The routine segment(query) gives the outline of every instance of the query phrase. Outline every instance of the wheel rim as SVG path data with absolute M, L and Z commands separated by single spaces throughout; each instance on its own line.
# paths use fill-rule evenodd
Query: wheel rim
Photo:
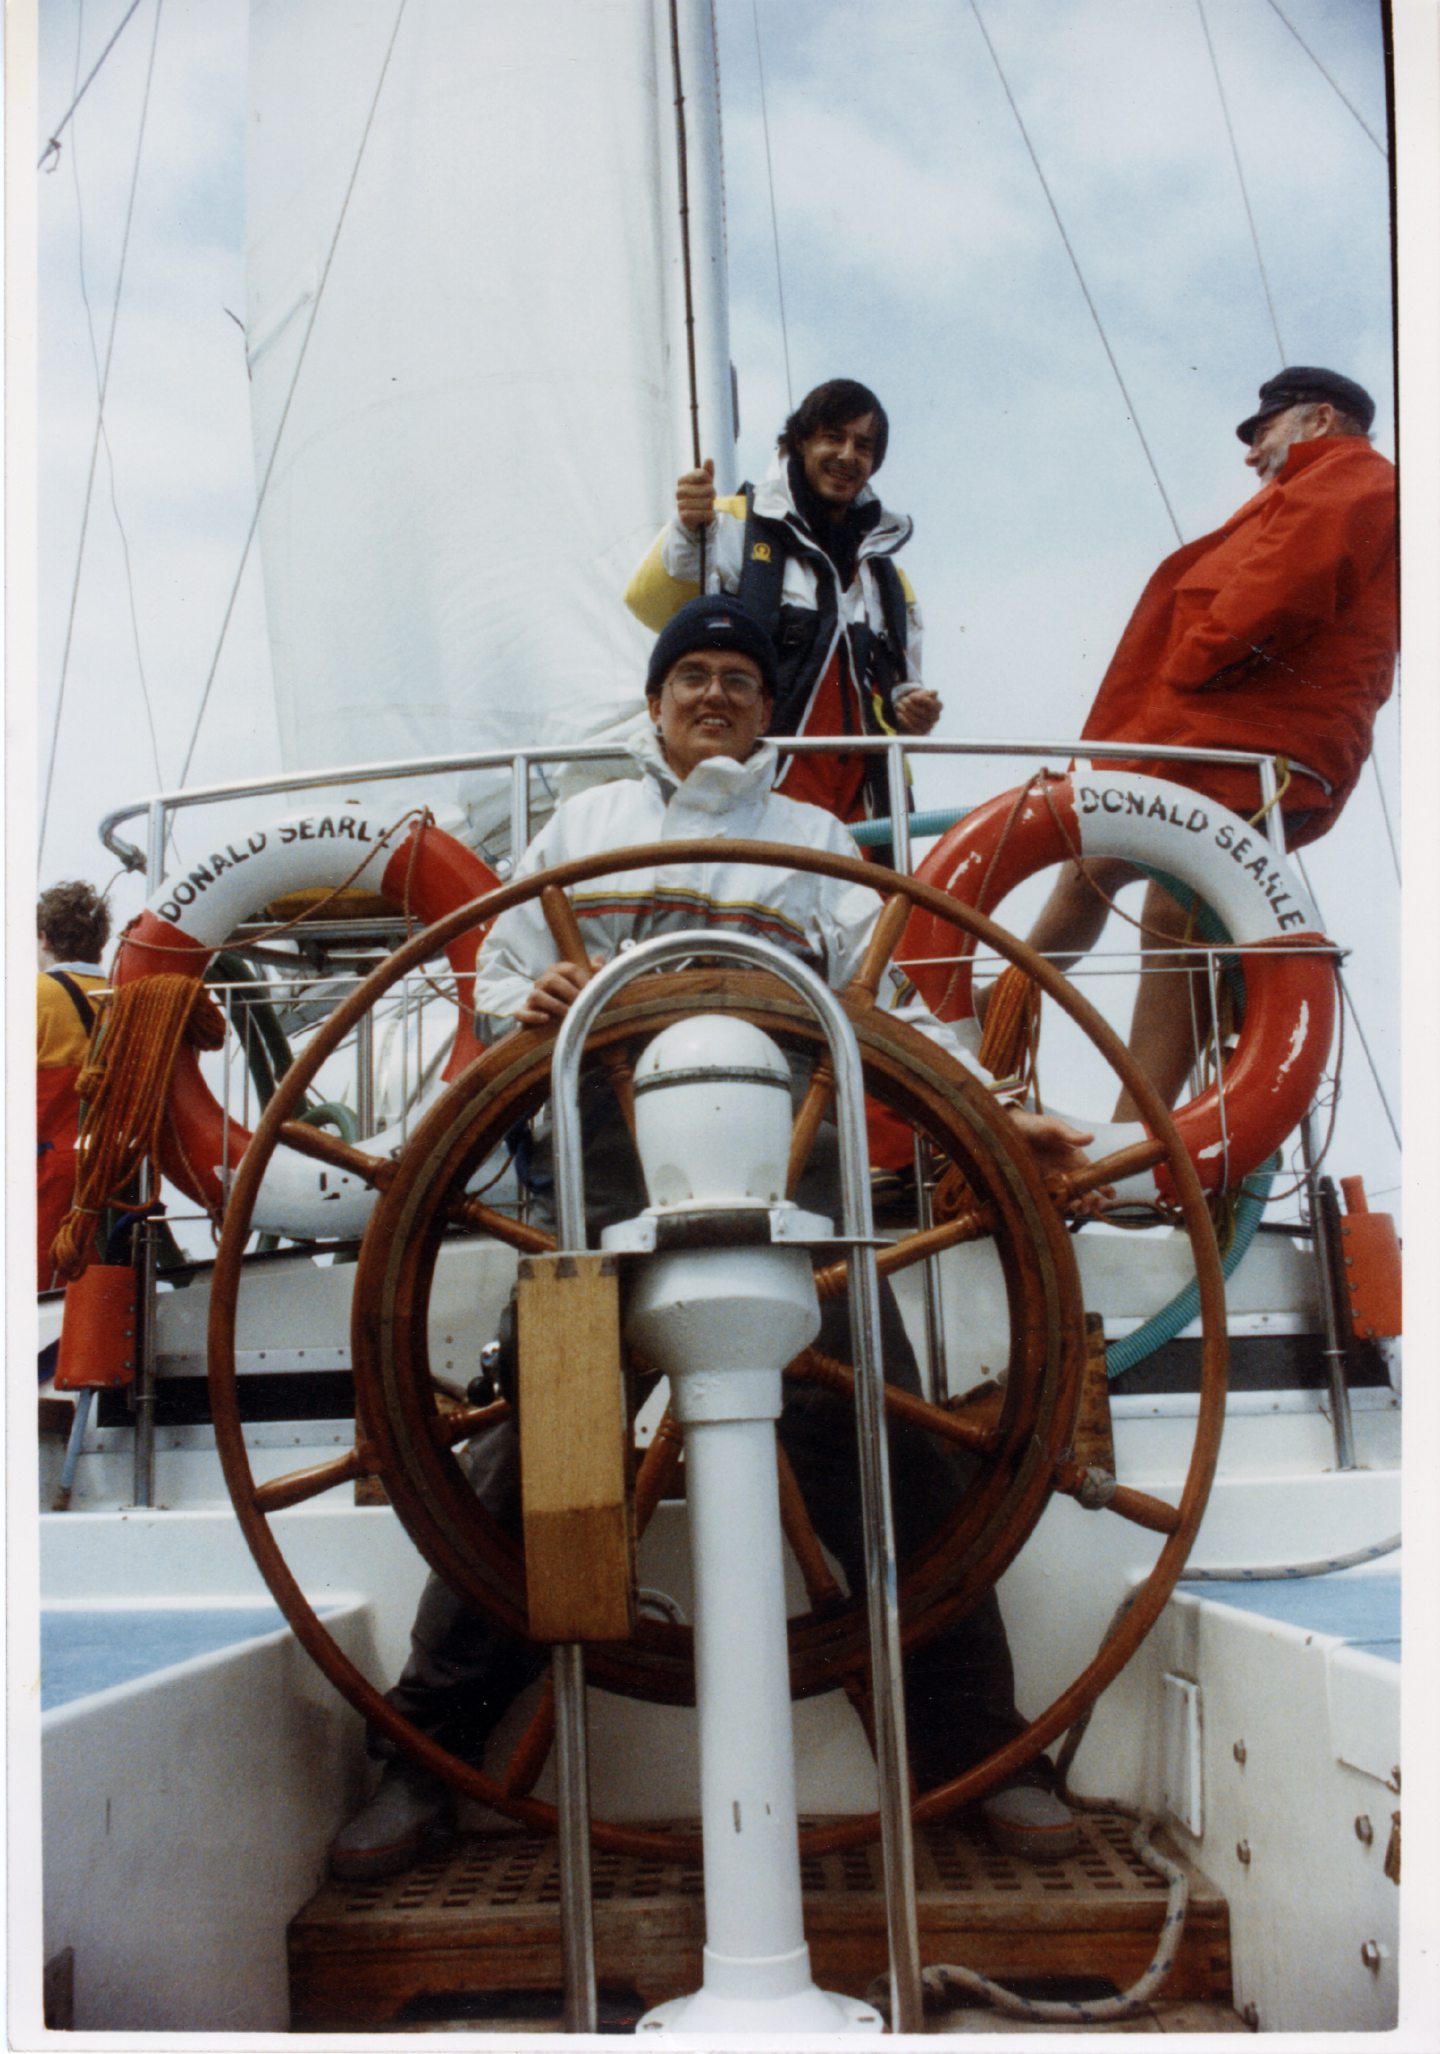
M 1157 1139 L 1149 1147 L 1172 1169 L 1195 1254 L 1204 1340 L 1199 1410 L 1191 1458 L 1178 1509 L 1147 1500 L 1143 1525 L 1171 1520 L 1163 1546 L 1119 1629 L 1071 1684 L 1013 1742 L 916 1802 L 916 1818 L 936 1817 L 998 1785 L 1064 1730 L 1123 1667 L 1169 1598 L 1203 1514 L 1223 1425 L 1225 1350 L 1222 1283 L 1213 1235 L 1196 1178 L 1167 1112 L 1106 1023 L 1049 966 L 989 920 L 935 888 L 858 861 L 774 844 L 726 844 L 727 859 L 832 874 L 889 895 L 892 907 L 923 906 L 963 927 L 1035 978 L 1080 1023 L 1139 1101 Z M 383 1475 L 425 1536 L 405 1522 L 428 1559 L 474 1531 L 476 1502 L 438 1438 L 417 1377 L 416 1322 L 441 1234 L 445 1189 L 467 1152 L 480 1145 L 471 1114 L 495 1080 L 478 1072 L 520 1067 L 504 1106 L 530 1092 L 545 1062 L 543 1038 L 525 1034 L 508 1037 L 455 1082 L 420 1127 L 399 1167 L 374 1165 L 376 1182 L 389 1186 L 375 1212 L 388 1223 L 367 1271 L 366 1292 L 378 1289 L 390 1339 L 401 1344 L 373 1363 L 357 1354 L 357 1441 L 350 1457 L 321 1468 L 332 1483 L 367 1472 Z M 216 1263 L 210 1326 L 212 1409 L 227 1486 L 257 1563 L 301 1642 L 368 1720 L 463 1791 L 542 1829 L 553 1825 L 552 1809 L 454 1758 L 394 1713 L 331 1639 L 295 1582 L 269 1524 L 271 1512 L 314 1493 L 294 1480 L 258 1487 L 250 1470 L 239 1414 L 234 1357 L 235 1310 L 248 1217 L 265 1163 L 311 1076 L 364 1011 L 428 952 L 531 895 L 654 863 L 663 851 L 649 846 L 584 860 L 509 886 L 447 917 L 400 949 L 353 993 L 283 1081 L 239 1169 Z M 907 1575 L 910 1597 L 922 1605 L 909 1637 L 935 1630 L 969 1606 L 1023 1543 L 1049 1496 L 1064 1450 L 1054 1445 L 1023 1476 L 997 1462 L 979 1498 L 963 1493 L 959 1550 L 922 1547 Z M 986 1194 L 1054 1224 L 1053 1210 L 1032 1205 L 1043 1185 L 1032 1162 L 997 1124 L 1003 1119 L 981 1086 L 963 1095 L 971 1147 L 982 1133 L 991 1150 L 969 1160 Z M 925 1040 L 872 1008 L 873 985 L 849 1008 L 872 1066 L 892 1064 L 890 1083 L 934 1138 L 936 1107 L 892 1044 Z M 656 1621 L 645 1638 L 651 1670 L 664 1672 L 665 1691 L 641 1690 L 602 1653 L 588 1656 L 591 1680 L 637 1695 L 674 1696 L 685 1633 Z M 819 1689 L 856 1659 L 847 1635 L 823 1623 L 799 1630 L 802 1690 Z M 713 972 L 688 972 L 694 996 L 709 1004 L 719 990 L 737 1010 L 772 1015 L 785 1004 L 759 989 L 773 981 Z M 636 980 L 629 1003 L 615 1016 L 602 1015 L 592 1047 L 637 1031 L 631 1015 L 649 1008 L 644 1031 L 658 1031 L 668 1017 L 649 980 Z M 691 1844 L 684 1835 L 595 1822 L 597 1845 L 650 1854 Z M 879 1821 L 866 1814 L 806 1833 L 803 1844 L 814 1853 L 875 1837 Z M 1064 1380 L 1064 1346 L 1041 1429 L 1067 1432 L 1072 1386 Z M 417 1474 L 438 1488 L 452 1530 L 438 1540 L 415 1487 Z M 1028 1522 L 1019 1533 L 986 1521 L 996 1499 L 1025 1506 Z M 708 856 L 709 843 L 664 844 L 666 865 Z M 1065 1319 L 1073 1300 L 1064 1287 L 1050 1289 L 1048 1324 Z M 516 1559 L 515 1544 L 500 1537 L 491 1560 Z M 418 1230 L 398 1240 L 389 1224 L 402 1215 Z M 811 1671 L 824 1647 L 824 1676 Z M 501 1584 L 500 1609 L 515 1602 Z M 1012 1424 L 1028 1416 L 1017 1399 Z M 460 1578 L 471 1596 L 470 1568 Z

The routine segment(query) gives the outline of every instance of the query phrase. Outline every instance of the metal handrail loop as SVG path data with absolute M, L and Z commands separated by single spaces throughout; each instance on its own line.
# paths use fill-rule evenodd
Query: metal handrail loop
M 707 931 L 658 936 L 626 949 L 596 972 L 565 1015 L 551 1062 L 558 1242 L 562 1251 L 584 1251 L 586 1240 L 579 1075 L 586 1040 L 601 1010 L 637 976 L 698 955 L 732 961 L 776 975 L 808 1006 L 824 1033 L 834 1071 L 840 1155 L 843 1231 L 847 1241 L 852 1352 L 855 1381 L 882 1851 L 892 1978 L 897 2020 L 921 2019 L 920 1964 L 900 1638 L 898 1583 L 884 1405 L 878 1276 L 875 1259 L 861 1059 L 853 1031 L 840 1000 L 811 968 L 760 938 Z M 588 1850 L 588 1806 L 584 1822 Z

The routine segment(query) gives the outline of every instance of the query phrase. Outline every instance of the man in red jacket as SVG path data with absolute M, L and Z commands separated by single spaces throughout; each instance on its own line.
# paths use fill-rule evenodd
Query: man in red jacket
M 1261 385 L 1258 409 L 1236 429 L 1262 488 L 1218 529 L 1170 554 L 1151 577 L 1119 643 L 1082 732 L 1086 739 L 1244 749 L 1278 756 L 1287 845 L 1302 845 L 1329 831 L 1353 789 L 1370 750 L 1375 717 L 1390 693 L 1398 644 L 1397 512 L 1394 468 L 1368 441 L 1375 403 L 1356 382 L 1325 368 L 1291 367 Z M 1173 973 L 1184 959 L 1148 954 L 1129 1038 L 1132 1051 L 1170 1104 L 1175 1103 L 1193 1062 L 1190 979 Z M 1139 873 L 1120 861 L 1067 865 L 1028 939 L 1067 967 L 1099 940 L 1114 892 Z M 1257 779 L 1242 766 L 1182 765 L 1140 759 L 1113 767 L 1166 776 L 1249 816 L 1259 805 Z M 1189 912 L 1152 882 L 1141 915 L 1147 945 L 1185 935 Z M 1138 1116 L 1127 1094 L 1115 1117 Z

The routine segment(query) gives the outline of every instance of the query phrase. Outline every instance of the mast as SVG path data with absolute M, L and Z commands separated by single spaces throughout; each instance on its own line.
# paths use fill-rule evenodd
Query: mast
M 714 458 L 717 492 L 727 494 L 736 488 L 736 422 L 730 348 L 720 94 L 713 0 L 654 0 L 657 49 L 672 59 L 659 84 L 662 101 L 669 101 L 661 120 L 662 190 L 673 196 L 667 267 L 670 274 L 671 326 L 685 362 L 685 376 L 675 382 L 680 411 L 676 426 L 677 472 L 695 462 L 697 440 L 700 455 Z

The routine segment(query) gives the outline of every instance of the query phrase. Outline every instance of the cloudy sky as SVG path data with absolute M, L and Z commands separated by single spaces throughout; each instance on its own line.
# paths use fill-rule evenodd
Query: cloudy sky
M 917 524 L 906 563 L 927 615 L 927 675 L 947 703 L 941 732 L 960 737 L 1073 738 L 1144 578 L 1177 538 L 1204 534 L 1249 494 L 1234 425 L 1281 362 L 1335 364 L 1376 394 L 1378 446 L 1394 454 L 1385 82 L 1378 5 L 1364 0 L 1035 0 L 758 0 L 717 0 L 725 121 L 727 217 L 743 475 L 761 471 L 791 394 L 838 373 L 874 384 L 891 410 L 892 450 L 878 484 Z M 34 188 L 39 280 L 37 730 L 41 788 L 57 736 L 41 877 L 112 874 L 94 829 L 103 812 L 180 778 L 206 679 L 216 670 L 189 781 L 259 773 L 278 765 L 259 580 L 252 564 L 215 663 L 254 494 L 244 346 L 243 159 L 246 23 L 244 0 L 163 0 L 143 0 Z M 1398 1075 L 1398 904 L 1381 799 L 1399 819 L 1399 694 L 1383 718 L 1375 763 L 1340 830 L 1311 854 L 1308 873 L 1332 932 L 1352 949 L 1351 986 L 1394 1107 Z M 40 0 L 36 127 L 47 134 L 126 11 L 127 0 Z M 1349 1064 L 1336 1165 L 1391 1191 L 1399 1172 L 1381 1102 L 1358 1059 Z M 984 799 L 1019 774 L 1017 762 L 921 772 L 921 801 Z M 1022 118 L 1130 396 L 1122 395 L 1018 123 Z M 113 349 L 115 289 L 147 80 L 149 94 Z M 100 379 L 108 420 L 84 516 Z M 127 916 L 137 895 L 127 879 L 116 900 Z M 777 234 L 787 322 L 779 320 Z

